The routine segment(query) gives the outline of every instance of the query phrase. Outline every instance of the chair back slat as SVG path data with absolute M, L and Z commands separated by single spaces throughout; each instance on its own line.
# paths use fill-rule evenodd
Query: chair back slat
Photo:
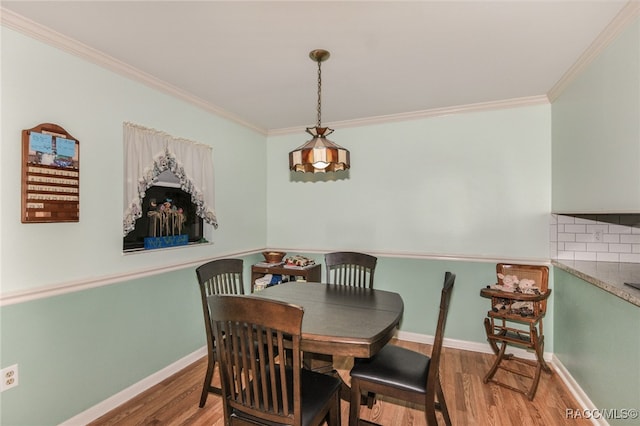
M 373 288 L 374 276 L 377 258 L 368 254 L 355 252 L 334 252 L 325 254 L 326 275 L 326 279 L 328 283 L 334 284 Z
M 217 259 L 206 263 L 196 268 L 196 274 L 200 292 L 207 341 L 208 353 L 208 364 L 200 402 L 200 407 L 204 406 L 209 392 L 214 392 L 219 393 L 220 389 L 215 386 L 211 383 L 215 362 L 215 341 L 211 331 L 210 314 L 207 302 L 207 297 L 216 294 L 244 294 L 243 273 L 243 259 Z
M 438 320 L 431 355 L 431 359 L 427 379 L 427 394 L 432 396 L 435 392 L 435 387 L 439 380 L 439 365 L 443 346 L 444 334 L 452 292 L 456 277 L 452 272 L 446 272 L 441 295 Z
M 301 417 L 301 362 L 300 341 L 303 312 L 302 308 L 288 304 L 250 296 L 215 295 L 207 297 L 211 316 L 211 327 L 217 343 L 221 373 L 222 394 L 224 399 L 224 410 L 226 419 L 236 410 L 267 421 L 285 424 L 299 424 Z
M 204 298 L 214 294 L 244 294 L 243 275 L 243 259 L 218 259 L 206 263 L 200 266 L 196 269 L 196 273 Z

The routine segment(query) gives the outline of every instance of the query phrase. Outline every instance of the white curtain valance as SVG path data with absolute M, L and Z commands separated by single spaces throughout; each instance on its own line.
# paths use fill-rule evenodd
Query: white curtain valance
M 124 204 L 123 231 L 125 236 L 135 228 L 135 221 L 142 216 L 142 203 L 147 189 L 154 185 L 159 175 L 168 169 L 179 179 L 181 189 L 191 194 L 191 198 L 196 207 L 196 214 L 216 229 L 218 225 L 214 209 L 214 177 L 212 151 L 210 146 L 175 137 L 163 132 L 130 123 L 123 123 L 124 143 Z

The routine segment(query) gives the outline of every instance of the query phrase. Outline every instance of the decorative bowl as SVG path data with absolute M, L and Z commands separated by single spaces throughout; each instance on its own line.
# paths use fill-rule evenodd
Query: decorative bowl
M 286 254 L 285 252 L 275 251 L 264 251 L 262 253 L 267 263 L 278 263 L 282 262 L 283 259 Z

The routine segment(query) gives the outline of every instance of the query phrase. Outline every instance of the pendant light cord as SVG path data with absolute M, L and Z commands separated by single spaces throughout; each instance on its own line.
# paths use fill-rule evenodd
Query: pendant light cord
M 317 127 L 321 127 L 321 82 L 322 84 L 321 75 L 321 62 L 322 61 L 318 60 L 318 89 L 317 93 L 318 97 L 317 106 Z

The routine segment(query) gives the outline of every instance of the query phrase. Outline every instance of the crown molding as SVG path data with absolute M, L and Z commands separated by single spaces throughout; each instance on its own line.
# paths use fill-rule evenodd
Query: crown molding
M 561 78 L 549 91 L 547 95 L 552 104 L 589 64 L 591 64 L 616 37 L 632 22 L 640 16 L 640 0 L 630 0 L 628 2 L 578 59 L 565 73 Z
M 286 135 L 304 131 L 304 127 L 297 127 L 267 130 L 254 125 L 229 112 L 198 97 L 86 45 L 35 22 L 0 6 L 0 16 L 2 25 L 20 32 L 30 37 L 62 50 L 126 77 L 134 80 L 179 99 L 266 136 Z M 403 113 L 327 123 L 326 124 L 334 128 L 343 128 L 436 117 L 441 116 L 550 103 L 556 100 L 571 82 L 635 19 L 640 15 L 640 0 L 630 0 L 573 65 L 549 91 L 546 95 L 542 95 L 439 108 Z
M 222 117 L 264 135 L 268 134 L 266 130 L 258 127 L 225 110 L 181 89 L 114 58 L 102 52 L 55 31 L 0 6 L 0 21 L 2 25 L 17 31 L 42 42 L 88 61 L 157 90 L 187 102 L 206 111 Z
M 343 128 L 386 123 L 419 119 L 458 114 L 520 107 L 544 104 L 548 104 L 550 99 L 545 95 L 532 96 L 494 101 L 430 109 L 404 113 L 371 117 L 351 120 L 323 123 L 326 126 L 333 128 Z M 304 128 L 300 127 L 293 127 L 289 128 L 268 130 L 268 136 L 276 136 L 304 132 Z

